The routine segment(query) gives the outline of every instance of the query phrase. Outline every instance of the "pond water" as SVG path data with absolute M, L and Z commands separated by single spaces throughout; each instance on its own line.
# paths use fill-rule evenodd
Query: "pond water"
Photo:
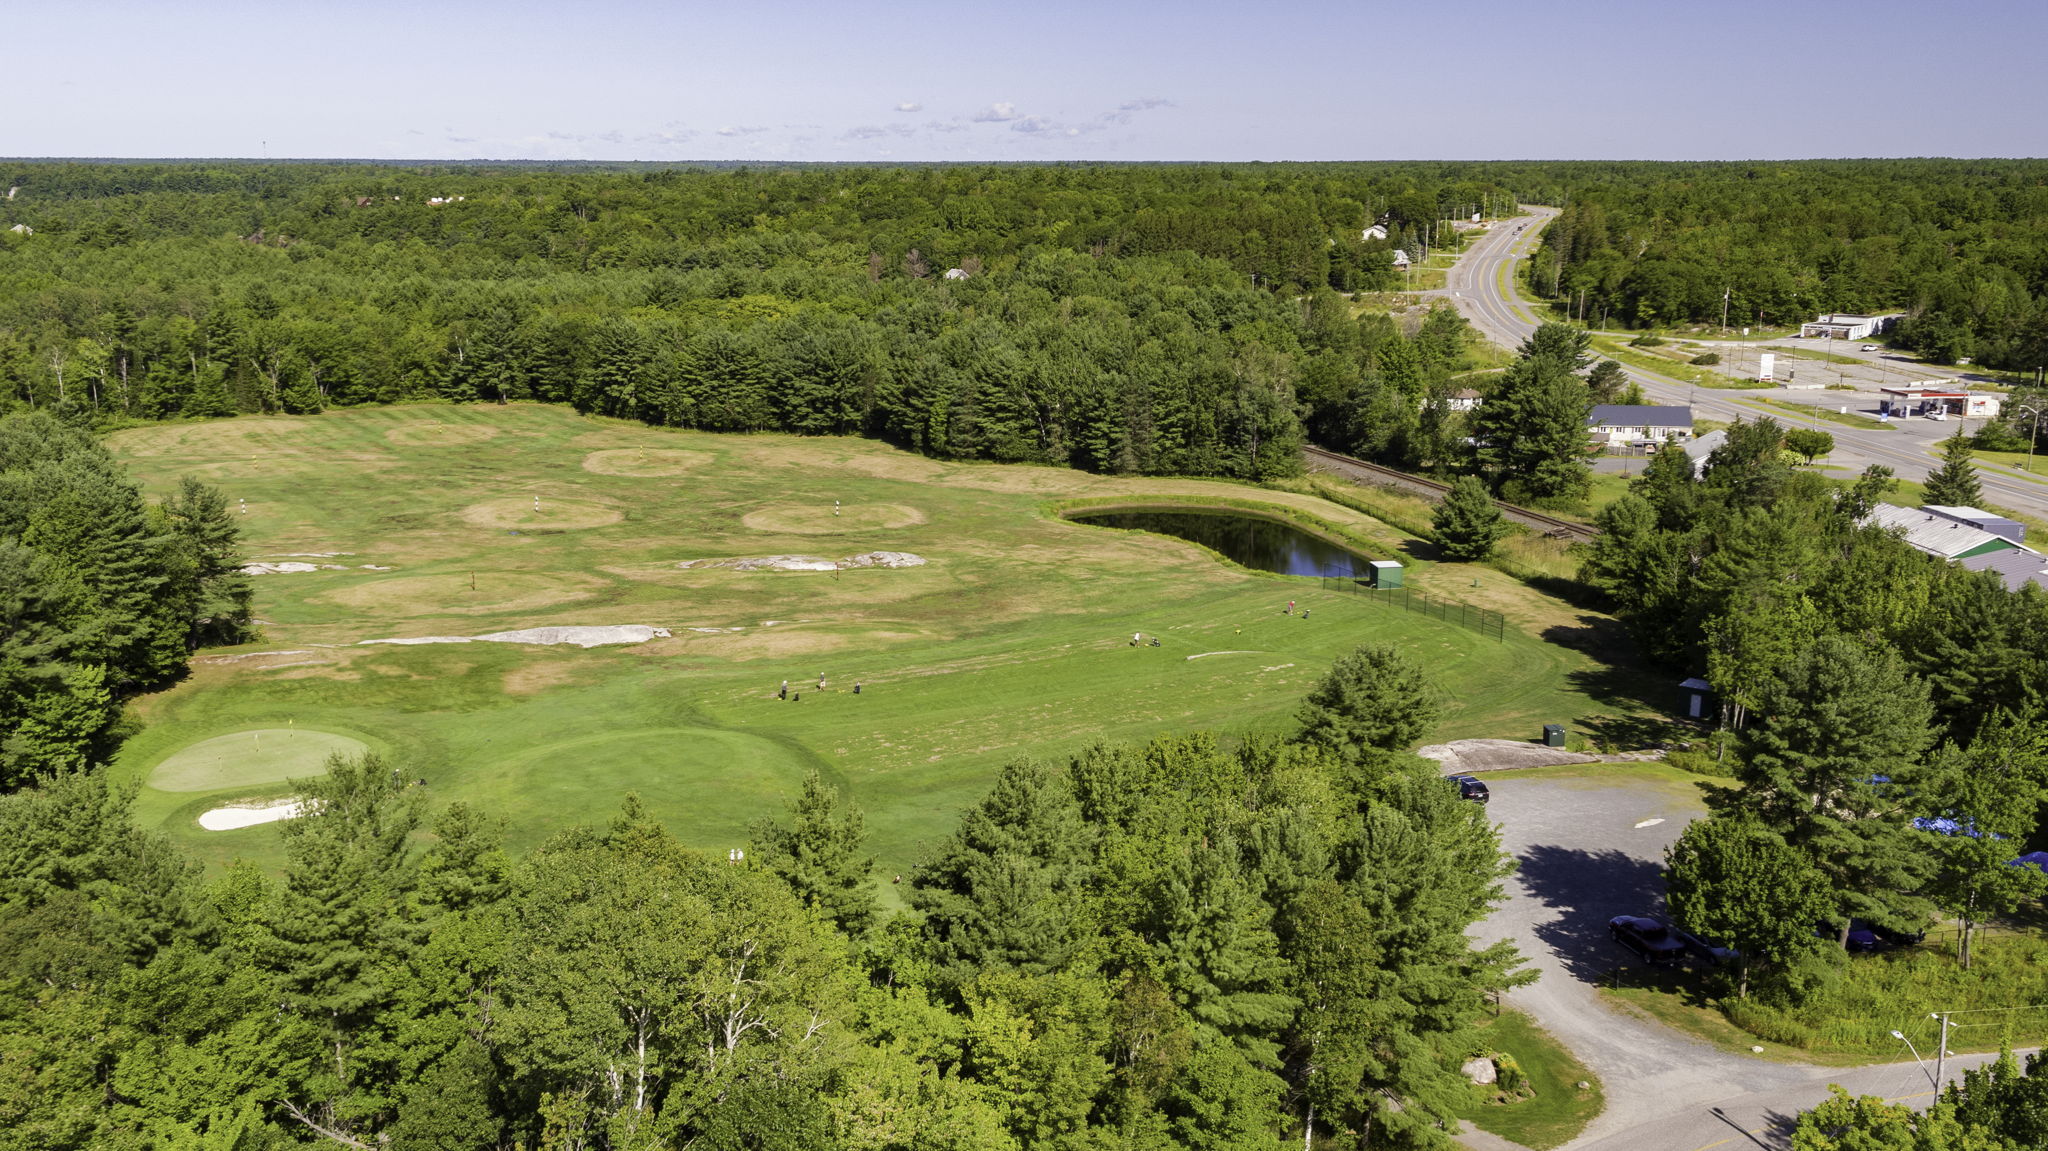
M 1372 573 L 1367 559 L 1284 524 L 1259 518 L 1220 513 L 1185 511 L 1122 511 L 1078 514 L 1070 517 L 1076 523 L 1149 531 L 1189 540 L 1210 548 L 1245 567 L 1288 575 L 1367 578 Z

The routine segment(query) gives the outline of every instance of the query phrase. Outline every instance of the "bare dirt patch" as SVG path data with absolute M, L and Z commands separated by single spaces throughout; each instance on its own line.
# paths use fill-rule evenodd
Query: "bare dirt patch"
M 372 580 L 320 594 L 318 600 L 387 617 L 441 614 L 476 615 L 541 608 L 590 599 L 611 585 L 601 578 L 573 573 L 520 572 L 477 572 L 473 591 L 468 573 L 410 576 Z
M 657 638 L 670 638 L 670 630 L 643 625 L 600 625 L 596 626 L 548 626 L 470 636 L 436 636 L 361 640 L 358 645 L 417 645 L 483 642 L 540 645 L 572 645 L 584 648 L 617 644 L 644 643 Z
M 460 512 L 462 519 L 475 526 L 506 530 L 551 531 L 586 529 L 616 523 L 625 517 L 622 509 L 586 500 L 564 499 L 543 497 L 538 503 L 529 497 L 505 497 L 471 505 Z
M 757 531 L 812 535 L 840 534 L 868 530 L 900 528 L 925 523 L 928 519 L 920 509 L 900 504 L 852 504 L 835 507 L 830 504 L 783 504 L 759 509 L 744 516 L 741 523 Z
M 627 477 L 661 477 L 685 474 L 713 462 L 716 457 L 712 452 L 672 449 L 650 449 L 626 448 L 595 451 L 585 456 L 581 465 L 584 470 L 597 474 Z
M 554 688 L 566 686 L 576 682 L 576 670 L 573 665 L 559 660 L 529 664 L 506 672 L 502 681 L 504 693 L 516 696 L 533 696 Z
M 850 570 L 874 567 L 894 569 L 922 566 L 928 562 L 922 557 L 911 553 L 888 551 L 872 551 L 836 560 L 808 555 L 783 555 L 692 560 L 678 563 L 676 567 L 683 570 L 726 569 L 741 571 L 829 571 Z
M 395 444 L 407 446 L 449 446 L 484 442 L 499 435 L 499 428 L 483 424 L 449 424 L 437 422 L 421 422 L 401 425 L 385 431 L 385 438 Z

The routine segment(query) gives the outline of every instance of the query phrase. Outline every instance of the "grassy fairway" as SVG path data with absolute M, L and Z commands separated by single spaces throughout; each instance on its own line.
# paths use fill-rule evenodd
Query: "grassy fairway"
M 1013 757 L 1068 753 L 1093 741 L 1199 728 L 1239 733 L 1286 730 L 1299 699 L 1335 656 L 1366 640 L 1391 640 L 1426 661 L 1453 700 L 1436 736 L 1534 735 L 1541 723 L 1629 709 L 1626 700 L 1596 702 L 1573 685 L 1613 681 L 1581 655 L 1512 630 L 1504 642 L 1303 581 L 1242 571 L 1178 540 L 1063 523 L 1046 510 L 1064 497 L 1144 496 L 1254 498 L 1309 511 L 1397 554 L 1405 534 L 1313 496 L 1196 480 L 1104 478 L 1059 469 L 943 464 L 866 441 L 677 433 L 535 406 L 451 408 L 436 405 L 137 429 L 115 435 L 112 446 L 155 491 L 195 473 L 248 505 L 244 535 L 251 557 L 332 565 L 312 572 L 256 577 L 264 643 L 198 656 L 188 681 L 136 705 L 148 727 L 125 748 L 118 770 L 144 781 L 137 809 L 209 860 L 278 858 L 275 826 L 203 833 L 193 820 L 210 806 L 278 795 L 275 776 L 208 779 L 186 772 L 203 740 L 263 728 L 343 734 L 391 756 L 439 802 L 464 798 L 508 817 L 514 847 L 528 847 L 562 826 L 605 819 L 634 790 L 686 840 L 715 851 L 741 843 L 750 821 L 777 813 L 808 766 L 849 788 L 866 809 L 882 876 L 908 869 Z M 649 624 L 675 633 L 644 645 L 592 648 L 504 645 L 356 646 L 357 641 L 586 624 Z M 1526 626 L 1590 632 L 1595 621 L 1485 574 L 1419 564 L 1410 583 L 1500 609 Z M 926 565 L 836 572 L 677 568 L 680 561 L 785 555 L 840 559 L 875 550 L 915 552 Z M 196 792 L 158 786 L 173 777 L 220 785 Z M 1130 646 L 1134 630 L 1162 636 L 1160 648 Z M 1314 610 L 1310 621 L 1280 612 L 1290 598 Z M 785 678 L 801 700 L 774 698 Z

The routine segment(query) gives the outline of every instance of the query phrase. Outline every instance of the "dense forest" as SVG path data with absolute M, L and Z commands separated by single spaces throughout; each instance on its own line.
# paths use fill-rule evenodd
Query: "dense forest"
M 403 170 L 372 167 L 15 165 L 0 231 L 0 405 L 77 408 L 106 419 L 210 416 L 410 399 L 562 401 L 602 413 L 712 430 L 871 434 L 938 456 L 1066 464 L 1108 471 L 1274 476 L 1295 470 L 1301 431 L 1293 390 L 1304 353 L 1301 293 L 1393 286 L 1392 247 L 1430 243 L 1445 215 L 1511 202 L 1496 186 L 1432 172 L 1189 167 L 650 170 Z M 1386 240 L 1362 238 L 1376 219 L 1390 227 Z
M 338 759 L 301 787 L 310 813 L 280 825 L 288 860 L 280 876 L 237 865 L 210 878 L 128 815 L 129 795 L 97 772 L 67 772 L 0 801 L 0 1149 L 177 1148 L 609 1149 L 691 1147 L 724 1151 L 1271 1148 L 1283 1137 L 1327 1147 L 1444 1147 L 1488 994 L 1522 980 L 1508 944 L 1474 951 L 1462 933 L 1497 900 L 1506 862 L 1480 806 L 1463 802 L 1402 748 L 1432 721 L 1432 694 L 1416 668 L 1383 649 L 1350 656 L 1311 698 L 1298 740 L 1226 750 L 1200 734 L 1091 750 L 1064 763 L 1016 762 L 903 886 L 909 910 L 880 916 L 857 809 L 813 776 L 783 818 L 762 823 L 741 863 L 685 849 L 630 799 L 610 826 L 570 829 L 520 860 L 506 857 L 489 814 L 455 804 L 426 819 L 427 798 L 401 763 Z
M 1716 752 L 1735 786 L 1708 795 L 1714 817 L 1689 825 L 1671 855 L 1672 909 L 1743 952 L 1736 993 L 1747 996 L 1753 974 L 1766 999 L 1795 1000 L 1827 975 L 1811 925 L 1832 923 L 1844 940 L 1852 916 L 1907 936 L 1926 927 L 1937 912 L 1959 922 L 1961 964 L 1969 966 L 1973 929 L 2021 906 L 2048 887 L 2038 869 L 2008 865 L 2037 834 L 2048 784 L 2048 733 L 2040 722 L 2048 680 L 2048 596 L 2032 585 L 2010 593 L 1994 572 L 1971 573 L 1916 550 L 1865 516 L 1896 482 L 1877 466 L 1847 488 L 1788 463 L 1781 427 L 1764 419 L 1734 425 L 1699 477 L 1676 445 L 1659 452 L 1625 497 L 1605 509 L 1581 577 L 1608 598 L 1644 650 L 1683 674 L 1703 675 L 1714 687 L 1731 740 Z
M 1945 364 L 1969 357 L 1981 364 L 2029 373 L 2048 362 L 2048 161 L 1871 160 L 1762 163 L 1558 165 L 1542 202 L 1563 206 L 1531 268 L 1531 282 L 1575 318 L 1600 326 L 1789 325 L 1825 312 L 1905 313 L 1894 342 Z M 1537 197 L 1530 183 L 1519 182 L 1525 197 Z

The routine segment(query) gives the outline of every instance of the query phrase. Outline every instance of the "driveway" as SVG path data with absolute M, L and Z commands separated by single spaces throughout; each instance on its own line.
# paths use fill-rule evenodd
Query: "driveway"
M 1770 1062 L 1724 1052 L 1650 1021 L 1619 1014 L 1603 1005 L 1595 988 L 1635 958 L 1607 937 L 1606 922 L 1616 914 L 1645 914 L 1661 907 L 1663 853 L 1690 820 L 1704 813 L 1690 788 L 1647 777 L 1617 782 L 1556 778 L 1490 779 L 1489 814 L 1501 828 L 1504 847 L 1521 865 L 1505 884 L 1509 899 L 1470 933 L 1481 944 L 1510 938 L 1540 974 L 1537 983 L 1505 995 L 1505 1002 L 1530 1014 L 1600 1075 L 1608 1106 L 1569 1151 L 1681 1151 L 1710 1147 L 1785 1148 L 1797 1113 L 1826 1098 L 1828 1083 L 1841 1083 L 1857 1093 L 1925 1103 L 1932 1096 L 1926 1071 L 1913 1062 L 1850 1070 Z M 1950 1058 L 1950 1078 L 1990 1057 Z M 1499 1147 L 1499 1142 L 1472 1142 L 1471 1147 Z

